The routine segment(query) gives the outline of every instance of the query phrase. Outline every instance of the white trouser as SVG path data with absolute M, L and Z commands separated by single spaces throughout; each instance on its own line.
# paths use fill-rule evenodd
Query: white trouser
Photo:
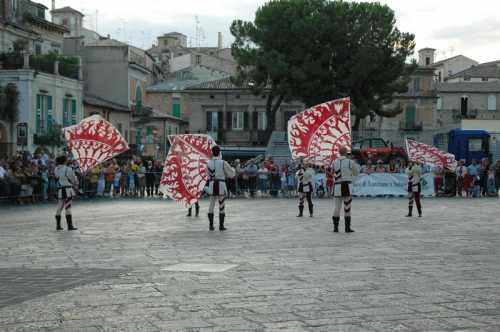
M 216 201 L 217 199 L 219 203 L 219 214 L 225 215 L 225 196 L 211 196 L 210 199 L 209 210 L 209 214 L 214 214 L 214 210 Z
M 340 217 L 340 212 L 343 204 L 344 208 L 344 216 L 351 216 L 351 210 L 352 196 L 348 196 L 350 197 L 335 197 L 334 200 L 334 211 L 333 216 L 336 217 Z

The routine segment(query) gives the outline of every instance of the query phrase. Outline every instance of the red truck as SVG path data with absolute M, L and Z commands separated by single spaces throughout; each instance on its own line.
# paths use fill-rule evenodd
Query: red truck
M 364 164 L 369 159 L 374 163 L 381 159 L 384 163 L 388 163 L 390 159 L 398 159 L 396 158 L 407 160 L 407 154 L 404 148 L 398 147 L 394 147 L 392 143 L 389 143 L 380 138 L 368 138 L 360 141 L 354 142 L 352 146 L 352 152 L 354 157 L 360 162 Z

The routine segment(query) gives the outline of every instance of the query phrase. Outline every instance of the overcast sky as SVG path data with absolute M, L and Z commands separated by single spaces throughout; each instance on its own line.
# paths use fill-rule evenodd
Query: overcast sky
M 217 31 L 223 32 L 225 46 L 230 46 L 231 40 L 229 27 L 233 19 L 253 20 L 256 9 L 268 0 L 142 0 L 138 1 L 126 0 L 56 0 L 56 7 L 70 6 L 86 14 L 85 27 L 99 31 L 103 35 L 109 34 L 114 38 L 128 42 L 138 47 L 149 48 L 155 40 L 156 36 L 167 32 L 176 31 L 186 34 L 189 38 L 191 45 L 196 46 L 196 16 L 204 33 L 198 40 L 202 46 L 217 45 Z M 403 31 L 416 34 L 417 49 L 428 47 L 437 48 L 437 60 L 456 55 L 462 54 L 481 62 L 500 60 L 500 0 L 477 0 L 473 1 L 453 0 L 421 0 L 417 1 L 401 0 L 381 0 L 395 10 L 398 28 Z M 52 0 L 38 0 L 50 8 Z

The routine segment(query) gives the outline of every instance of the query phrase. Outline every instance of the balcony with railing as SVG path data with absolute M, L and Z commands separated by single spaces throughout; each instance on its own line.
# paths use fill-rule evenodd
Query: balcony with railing
M 81 63 L 80 58 L 74 57 L 66 57 L 53 53 L 42 55 L 31 55 L 26 53 L 22 54 L 22 53 L 13 52 L 11 53 L 0 53 L 0 70 L 17 70 L 21 69 L 28 70 L 33 70 L 44 73 L 58 75 L 77 80 L 82 80 Z

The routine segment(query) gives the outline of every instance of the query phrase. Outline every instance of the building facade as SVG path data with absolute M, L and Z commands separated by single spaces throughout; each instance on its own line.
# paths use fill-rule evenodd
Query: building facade
M 33 152 L 39 145 L 47 145 L 47 137 L 59 134 L 52 130 L 78 123 L 83 117 L 83 91 L 82 74 L 80 70 L 81 63 L 76 58 L 66 59 L 53 54 L 61 54 L 63 43 L 64 34 L 68 32 L 67 28 L 46 20 L 45 15 L 47 8 L 41 4 L 26 0 L 12 0 L 8 1 L 0 1 L 0 42 L 1 52 L 5 57 L 0 69 L 0 85 L 4 87 L 8 85 L 14 86 L 18 94 L 18 112 L 17 121 L 8 123 L 5 119 L 0 121 L 1 133 L 0 146 L 4 146 L 3 154 L 11 154 L 18 150 L 27 150 Z
M 419 66 L 413 74 L 409 83 L 407 92 L 395 95 L 392 103 L 386 106 L 387 109 L 400 109 L 401 113 L 392 118 L 375 116 L 375 114 L 363 120 L 361 124 L 359 132 L 354 133 L 355 140 L 370 137 L 380 137 L 392 143 L 397 146 L 404 146 L 405 138 L 412 138 L 431 145 L 433 135 L 437 132 L 436 123 L 436 114 L 435 112 L 438 98 L 436 89 L 434 68 L 427 66 Z

